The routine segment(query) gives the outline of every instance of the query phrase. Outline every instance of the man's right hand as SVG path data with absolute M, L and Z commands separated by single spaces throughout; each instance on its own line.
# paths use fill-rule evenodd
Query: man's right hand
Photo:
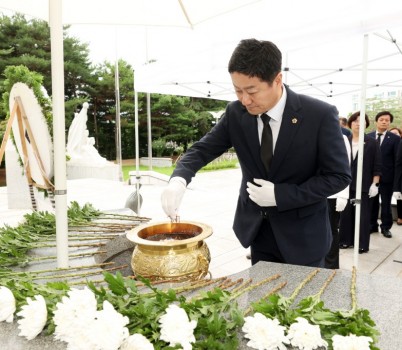
M 180 206 L 182 198 L 186 189 L 186 180 L 181 177 L 172 177 L 169 182 L 167 186 L 162 193 L 161 198 L 162 207 L 167 216 L 174 220 L 175 220 L 178 215 L 178 210 Z
M 400 192 L 393 192 L 393 197 L 397 200 L 402 199 L 402 193 Z

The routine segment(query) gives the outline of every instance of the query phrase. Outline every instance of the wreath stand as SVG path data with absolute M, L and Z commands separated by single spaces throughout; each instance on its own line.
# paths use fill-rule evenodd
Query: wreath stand
M 22 160 L 24 172 L 26 176 L 28 183 L 31 201 L 33 210 L 37 211 L 38 208 L 33 187 L 43 189 L 47 191 L 52 207 L 55 208 L 54 191 L 54 186 L 46 174 L 41 157 L 40 156 L 37 145 L 24 108 L 21 98 L 18 95 L 15 99 L 6 128 L 5 134 L 4 134 L 0 149 L 0 163 L 1 163 L 4 155 L 7 142 L 11 132 L 14 119 L 17 117 L 18 129 L 21 142 L 22 154 L 20 154 Z M 31 175 L 31 167 L 28 155 L 27 142 L 31 145 L 33 153 L 39 167 L 45 185 L 42 185 L 35 182 Z

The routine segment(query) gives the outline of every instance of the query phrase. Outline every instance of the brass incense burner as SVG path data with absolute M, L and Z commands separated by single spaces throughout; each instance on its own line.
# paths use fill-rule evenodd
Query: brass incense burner
M 150 223 L 138 226 L 127 233 L 127 238 L 136 244 L 132 255 L 131 264 L 132 269 L 135 275 L 140 275 L 153 281 L 162 280 L 182 281 L 200 279 L 206 276 L 208 272 L 210 259 L 210 252 L 204 240 L 212 234 L 212 228 L 205 224 L 193 222 L 164 222 L 160 223 Z

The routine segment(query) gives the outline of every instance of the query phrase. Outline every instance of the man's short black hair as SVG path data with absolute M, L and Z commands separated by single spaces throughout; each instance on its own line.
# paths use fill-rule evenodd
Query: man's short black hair
M 389 115 L 390 117 L 390 122 L 392 123 L 394 118 L 392 114 L 388 111 L 383 111 L 379 112 L 376 116 L 375 119 L 376 123 L 380 117 L 385 115 Z
M 282 56 L 281 52 L 276 45 L 269 41 L 261 41 L 254 39 L 245 39 L 240 41 L 240 42 L 233 52 L 228 65 L 228 69 L 229 73 L 237 72 L 252 77 L 257 77 L 263 81 L 270 83 L 272 83 L 275 78 L 282 69 Z

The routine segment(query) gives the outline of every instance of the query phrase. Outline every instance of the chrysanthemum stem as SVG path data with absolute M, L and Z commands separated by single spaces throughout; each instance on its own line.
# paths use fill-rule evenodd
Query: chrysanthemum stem
M 351 294 L 352 306 L 351 311 L 354 312 L 357 310 L 357 304 L 356 285 L 356 281 L 357 273 L 356 268 L 357 267 L 353 266 L 352 271 L 351 286 L 351 290 L 350 288 Z
M 103 269 L 102 271 L 97 270 L 97 271 L 88 272 L 80 273 L 74 273 L 70 274 L 56 275 L 58 274 L 43 276 L 37 276 L 33 277 L 33 280 L 40 279 L 40 280 L 51 279 L 52 279 L 73 278 L 91 276 L 92 275 L 98 275 L 102 272 L 109 271 L 113 271 L 125 268 L 128 266 L 126 265 L 123 265 L 119 266 L 107 269 Z
M 289 305 L 293 303 L 295 299 L 298 295 L 304 286 L 313 279 L 313 278 L 319 271 L 319 269 L 315 269 L 298 285 L 292 294 L 289 299 Z
M 102 268 L 106 266 L 116 264 L 113 262 L 109 262 L 107 263 L 88 265 L 78 266 L 62 268 L 50 269 L 32 271 L 28 272 L 32 275 L 37 275 L 45 273 L 50 273 L 54 272 L 56 273 L 60 271 L 64 271 L 81 270 L 85 269 Z M 10 276 L 15 276 L 22 275 L 26 274 L 26 272 L 8 272 L 7 275 Z
M 260 281 L 260 282 L 253 284 L 247 287 L 232 294 L 233 295 L 229 298 L 232 300 L 237 298 L 241 295 L 245 293 L 255 289 L 263 285 L 279 278 L 280 276 L 279 274 L 275 274 L 275 275 L 269 277 Z
M 97 251 L 95 252 L 83 253 L 71 254 L 70 253 L 69 258 L 80 258 L 84 256 L 92 256 L 94 255 L 108 253 L 105 251 Z M 38 261 L 49 260 L 53 260 L 57 259 L 57 256 L 44 256 L 42 257 L 35 257 L 30 259 L 30 261 Z
M 261 300 L 267 299 L 268 298 L 275 293 L 276 293 L 280 290 L 286 286 L 287 282 L 286 281 L 279 284 L 272 289 L 261 298 Z M 245 310 L 244 315 L 245 316 L 246 316 L 253 311 L 253 310 L 252 306 L 250 306 Z
M 329 277 L 326 280 L 323 285 L 320 289 L 318 293 L 317 292 L 317 297 L 320 298 L 326 289 L 333 279 L 336 274 L 336 270 L 333 270 Z
M 237 287 L 232 290 L 233 295 L 234 294 L 240 292 L 252 283 L 252 279 L 249 279 L 247 280 L 242 283 Z

